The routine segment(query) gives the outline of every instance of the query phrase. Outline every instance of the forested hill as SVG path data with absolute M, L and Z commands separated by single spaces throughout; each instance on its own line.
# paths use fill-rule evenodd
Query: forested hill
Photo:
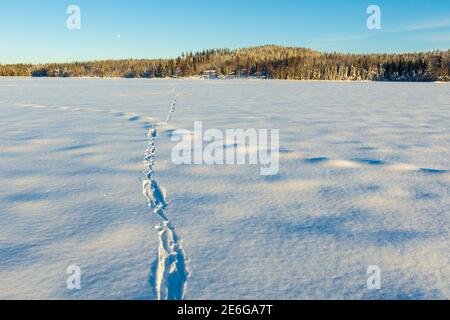
M 128 60 L 112 60 L 98 61 L 33 65 L 29 64 L 0 65 L 0 76 L 70 77 L 80 77 L 84 76 L 97 77 L 155 78 L 201 76 L 206 70 L 215 70 L 208 72 L 208 76 L 241 77 L 253 77 L 273 79 L 326 80 L 427 81 L 450 81 L 450 50 L 421 53 L 389 54 L 354 54 L 324 53 L 304 48 L 297 48 L 268 45 L 259 47 L 232 50 L 226 49 L 216 49 L 193 53 L 184 53 L 176 59 Z

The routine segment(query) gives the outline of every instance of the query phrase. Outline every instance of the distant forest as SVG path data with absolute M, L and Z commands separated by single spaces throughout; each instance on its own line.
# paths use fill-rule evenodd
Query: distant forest
M 186 77 L 208 75 L 208 77 L 252 77 L 270 79 L 316 80 L 362 80 L 385 81 L 450 81 L 450 50 L 418 53 L 390 54 L 356 54 L 324 53 L 305 48 L 297 48 L 268 45 L 257 47 L 232 50 L 226 49 L 214 49 L 194 53 L 188 52 L 175 59 L 111 60 L 86 62 L 58 63 L 34 65 L 28 64 L 0 65 L 0 76 L 66 77 L 104 77 L 149 78 Z

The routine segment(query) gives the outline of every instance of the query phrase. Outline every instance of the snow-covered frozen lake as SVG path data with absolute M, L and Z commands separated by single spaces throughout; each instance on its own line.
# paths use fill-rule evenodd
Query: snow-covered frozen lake
M 171 124 L 161 128 L 157 146 L 156 179 L 166 189 L 169 202 L 167 212 L 182 243 L 190 267 L 185 299 L 450 299 L 450 85 L 434 83 L 373 83 L 218 80 L 32 79 L 0 78 L 0 299 L 155 299 L 155 263 L 158 259 L 158 217 L 150 214 L 142 189 L 146 133 L 149 125 L 164 119 L 175 95 L 180 94 Z M 274 176 L 260 176 L 258 166 L 173 165 L 170 158 L 172 130 L 181 128 L 192 130 L 194 121 L 202 121 L 207 128 L 280 128 L 280 172 Z M 368 290 L 367 285 L 367 267 L 377 265 L 381 271 L 381 290 Z M 66 284 L 70 264 L 81 268 L 81 290 L 69 290 Z

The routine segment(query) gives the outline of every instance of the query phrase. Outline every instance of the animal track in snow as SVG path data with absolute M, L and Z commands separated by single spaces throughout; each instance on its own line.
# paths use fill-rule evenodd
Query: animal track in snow
M 176 233 L 172 223 L 171 223 L 166 215 L 166 210 L 168 206 L 167 193 L 164 188 L 160 187 L 154 175 L 154 171 L 156 156 L 156 145 L 158 137 L 158 128 L 168 124 L 176 110 L 177 95 L 170 107 L 165 121 L 156 123 L 153 118 L 148 117 L 144 117 L 136 113 L 113 110 L 106 110 L 86 108 L 73 108 L 65 106 L 52 106 L 28 103 L 15 103 L 14 106 L 38 109 L 46 109 L 56 111 L 88 112 L 109 114 L 126 120 L 132 122 L 137 122 L 141 124 L 143 128 L 148 129 L 147 135 L 148 143 L 144 159 L 145 171 L 145 175 L 143 183 L 143 193 L 152 212 L 161 218 L 161 222 L 154 226 L 158 232 L 159 240 L 158 258 L 156 262 L 153 272 L 151 284 L 158 300 L 180 300 L 184 298 L 186 290 L 189 274 L 188 261 L 182 246 L 182 242 Z
M 14 103 L 15 106 L 21 107 L 25 107 L 37 109 L 45 109 L 57 111 L 88 112 L 97 113 L 101 113 L 113 115 L 119 118 L 123 118 L 131 122 L 135 122 L 139 123 L 146 129 L 148 129 L 150 123 L 154 123 L 154 119 L 150 117 L 144 117 L 136 113 L 132 112 L 126 112 L 115 110 L 108 110 L 88 108 L 82 107 L 83 108 L 76 107 L 72 108 L 67 106 L 52 106 L 44 105 L 29 103 Z
M 168 204 L 166 191 L 160 186 L 155 178 L 155 173 L 156 147 L 159 132 L 158 128 L 169 123 L 176 109 L 177 95 L 170 108 L 165 122 L 157 123 L 150 127 L 147 134 L 148 142 L 144 157 L 145 175 L 143 183 L 143 193 L 153 214 L 159 216 L 162 221 L 156 226 L 159 236 L 159 242 L 158 259 L 155 263 L 156 266 L 153 271 L 150 282 L 158 300 L 180 300 L 184 298 L 186 290 L 187 280 L 189 273 L 186 256 L 182 246 L 182 243 L 175 231 L 174 227 L 166 215 Z

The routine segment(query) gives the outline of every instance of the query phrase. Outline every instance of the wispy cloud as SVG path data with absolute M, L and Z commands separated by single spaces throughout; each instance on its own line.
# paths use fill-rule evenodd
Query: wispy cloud
M 399 28 L 392 31 L 399 32 L 404 32 L 417 31 L 430 30 L 443 28 L 450 27 L 450 19 L 446 19 L 446 20 L 424 22 L 410 25 Z
M 443 32 L 441 33 L 437 33 L 422 35 L 422 40 L 425 41 L 444 42 L 450 43 L 450 32 Z M 447 47 L 449 47 L 448 45 Z

